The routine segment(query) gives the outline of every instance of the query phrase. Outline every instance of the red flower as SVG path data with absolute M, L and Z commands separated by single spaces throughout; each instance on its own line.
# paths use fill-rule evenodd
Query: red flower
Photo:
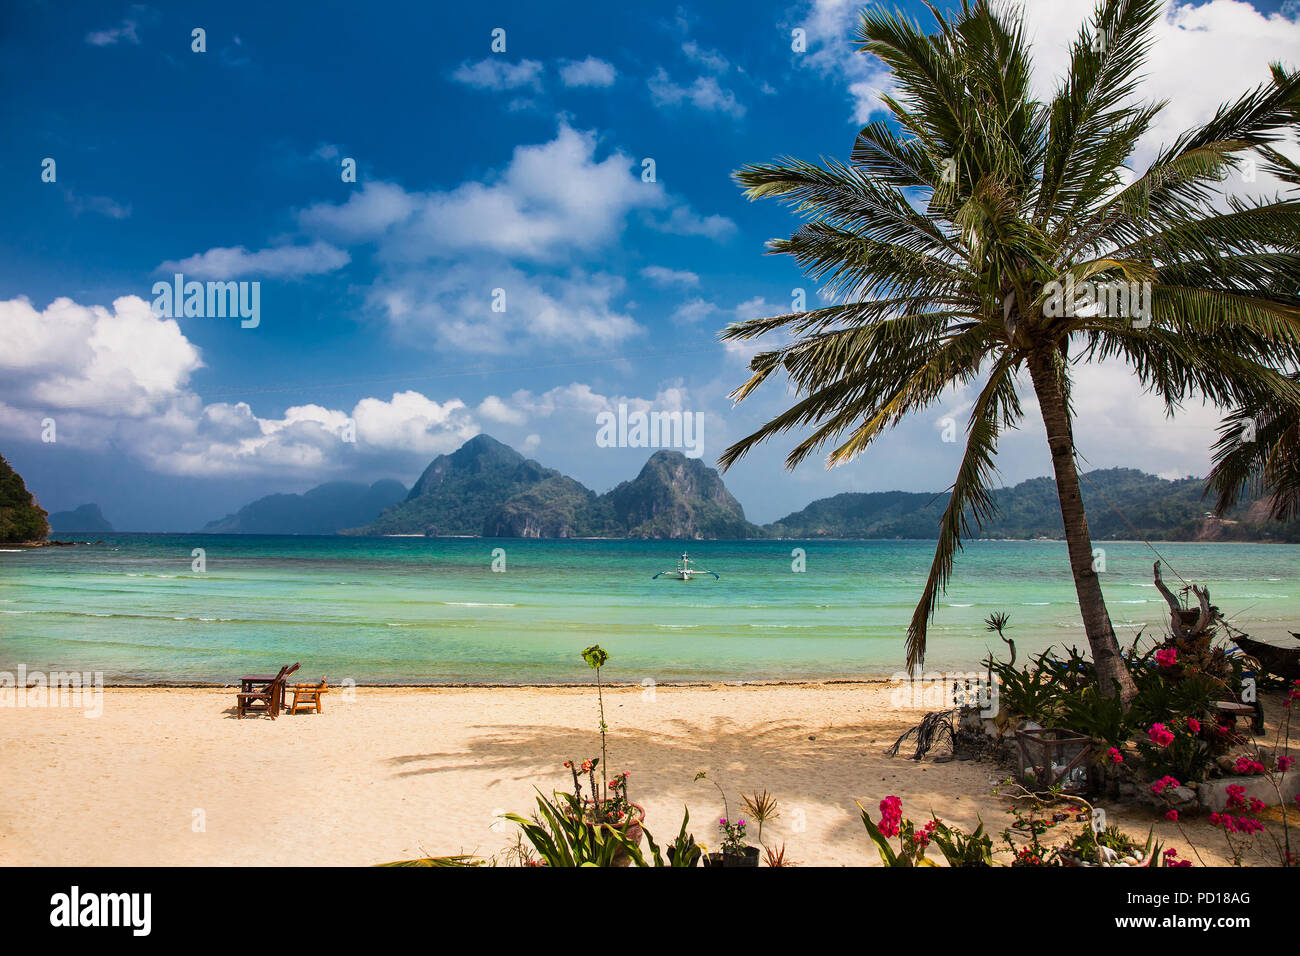
M 1173 733 L 1169 731 L 1165 724 L 1161 723 L 1154 723 L 1148 731 L 1148 736 L 1151 742 L 1162 748 L 1167 747 L 1174 741 L 1175 737 Z
M 879 826 L 881 833 L 887 837 L 893 837 L 898 835 L 902 818 L 900 798 L 895 795 L 891 795 L 880 801 L 879 807 L 881 814 L 881 820 Z

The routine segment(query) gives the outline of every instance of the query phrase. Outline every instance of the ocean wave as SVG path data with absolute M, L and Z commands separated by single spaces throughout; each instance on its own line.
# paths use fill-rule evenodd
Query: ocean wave
M 967 608 L 972 607 L 975 605 L 968 603 L 951 603 L 946 606 L 954 608 Z
M 469 602 L 437 602 L 445 606 L 470 607 L 517 607 L 520 605 L 513 603 L 491 603 Z

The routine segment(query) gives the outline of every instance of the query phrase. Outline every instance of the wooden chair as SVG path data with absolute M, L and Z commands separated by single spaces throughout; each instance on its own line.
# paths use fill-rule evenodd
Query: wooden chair
M 247 676 L 241 679 L 241 690 L 237 696 L 237 718 L 241 719 L 248 713 L 258 710 L 266 711 L 272 719 L 277 718 L 280 711 L 284 706 L 285 679 L 300 667 L 299 663 L 282 667 L 278 674 L 271 678 L 263 676 Z
M 319 684 L 300 683 L 292 685 L 292 703 L 287 706 L 289 712 L 295 714 L 302 708 L 317 713 L 322 713 L 322 697 L 327 691 L 327 679 L 323 676 Z

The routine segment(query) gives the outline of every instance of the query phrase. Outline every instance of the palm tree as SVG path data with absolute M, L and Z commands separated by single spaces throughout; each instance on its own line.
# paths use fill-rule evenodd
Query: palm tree
M 1300 518 L 1300 407 L 1269 404 L 1235 409 L 1225 420 L 1215 449 L 1215 465 L 1209 477 L 1207 492 L 1216 494 L 1216 511 L 1222 513 L 1233 506 L 1247 493 L 1270 498 L 1270 516 L 1280 522 Z M 1300 166 L 1270 147 L 1257 150 L 1265 162 L 1265 170 L 1278 180 L 1294 187 L 1293 194 L 1300 198 Z M 1274 67 L 1274 81 L 1281 86 L 1291 77 L 1279 67 Z
M 1270 505 L 1270 517 L 1279 521 L 1291 521 L 1300 518 L 1300 408 L 1280 404 L 1268 407 L 1250 407 L 1235 410 L 1224 422 L 1215 449 L 1215 466 L 1209 477 L 1207 492 L 1216 494 L 1215 511 L 1221 514 L 1237 504 L 1245 494 L 1268 497 Z
M 962 459 L 942 517 L 930 573 L 907 633 L 907 666 L 919 667 L 925 655 L 927 627 L 964 537 L 995 510 L 991 489 L 998 438 L 1022 419 L 1020 372 L 1026 371 L 1045 426 L 1081 614 L 1102 690 L 1128 702 L 1136 692 L 1121 656 L 1100 586 L 1076 470 L 1071 393 L 1072 367 L 1090 360 L 1122 359 L 1172 413 L 1194 394 L 1226 407 L 1300 403 L 1300 393 L 1285 369 L 1300 367 L 1300 201 L 1229 197 L 1222 186 L 1250 150 L 1271 147 L 1296 120 L 1300 83 L 1294 76 L 1262 85 L 1219 109 L 1210 121 L 1181 135 L 1136 176 L 1125 165 L 1162 106 L 1134 103 L 1141 66 L 1159 10 L 1159 0 L 1103 0 L 1069 48 L 1068 70 L 1049 103 L 1034 100 L 1027 40 L 1018 10 L 969 0 L 947 17 L 931 6 L 937 27 L 929 34 L 900 13 L 862 12 L 859 40 L 892 70 L 896 93 L 882 98 L 899 129 L 874 121 L 860 131 L 849 164 L 827 159 L 821 166 L 789 158 L 736 172 L 748 198 L 778 197 L 807 219 L 790 238 L 770 242 L 769 251 L 794 257 L 834 304 L 819 309 L 729 325 L 721 337 L 741 341 L 780 331 L 784 338 L 750 361 L 751 377 L 731 394 L 739 402 L 781 368 L 798 396 L 791 407 L 727 449 L 718 461 L 725 470 L 760 443 L 796 427 L 812 430 L 785 458 L 790 469 L 829 444 L 828 467 L 852 460 L 889 427 L 938 401 L 953 387 L 977 386 Z M 1120 282 L 1149 297 L 1149 308 L 1125 308 Z

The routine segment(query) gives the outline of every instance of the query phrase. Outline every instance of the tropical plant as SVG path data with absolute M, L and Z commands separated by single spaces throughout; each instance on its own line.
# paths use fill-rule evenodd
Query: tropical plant
M 1008 793 L 1012 801 L 1008 809 L 1014 821 L 1002 831 L 1002 841 L 1011 855 L 1013 867 L 1062 866 L 1059 844 L 1044 842 L 1043 837 L 1061 827 L 1068 827 L 1073 824 L 1092 824 L 1093 806 L 1080 796 L 1063 793 L 1058 787 L 1045 792 L 1031 790 L 1009 779 L 993 789 L 995 795 Z
M 989 0 L 965 0 L 951 16 L 930 7 L 937 23 L 930 34 L 901 14 L 872 7 L 861 14 L 860 47 L 891 69 L 893 93 L 881 97 L 900 130 L 876 120 L 861 129 L 849 162 L 810 163 L 793 159 L 744 167 L 735 174 L 750 199 L 778 197 L 807 219 L 790 238 L 772 241 L 770 252 L 792 256 L 832 302 L 826 307 L 729 325 L 721 337 L 735 342 L 783 332 L 789 337 L 752 357 L 750 378 L 731 394 L 739 402 L 781 370 L 799 398 L 791 407 L 725 450 L 718 462 L 725 470 L 759 444 L 791 429 L 812 429 L 785 458 L 791 468 L 829 445 L 829 467 L 852 460 L 888 429 L 963 387 L 975 387 L 964 452 L 939 525 L 936 553 L 907 634 L 907 663 L 915 669 L 924 659 L 928 626 L 964 538 L 994 513 L 992 487 L 998 439 L 1022 420 L 1021 372 L 1026 372 L 1044 424 L 1081 616 L 1102 693 L 1118 694 L 1127 706 L 1136 691 L 1122 658 L 1100 586 L 1077 473 L 1071 397 L 1073 368 L 1081 362 L 1118 359 L 1173 412 L 1194 395 L 1226 408 L 1300 404 L 1300 385 L 1286 373 L 1300 363 L 1300 200 L 1226 197 L 1223 183 L 1251 150 L 1271 148 L 1296 121 L 1300 76 L 1285 75 L 1245 93 L 1159 151 L 1146 169 L 1131 175 L 1127 164 L 1163 106 L 1138 104 L 1139 77 L 1161 7 L 1159 0 L 1103 0 L 1071 44 L 1060 85 L 1045 104 L 1033 95 L 1029 43 L 1018 7 Z
M 1154 838 L 1154 830 L 1149 830 L 1145 843 L 1141 843 L 1112 824 L 1101 828 L 1088 825 L 1061 847 L 1061 853 L 1075 863 L 1102 866 L 1126 865 L 1133 866 L 1141 864 L 1152 867 L 1158 867 L 1161 859 L 1161 845 Z
M 693 781 L 706 780 L 718 790 L 724 805 L 724 815 L 717 821 L 721 839 L 720 850 L 725 857 L 744 853 L 747 847 L 746 839 L 747 821 L 742 818 L 732 818 L 726 793 L 718 783 L 707 777 L 706 771 L 699 771 Z
M 539 792 L 536 799 L 538 810 L 536 818 L 529 820 L 515 814 L 506 814 L 505 818 L 519 826 L 544 865 L 554 867 L 613 867 L 622 853 L 632 856 L 634 863 L 641 854 L 616 828 L 590 825 L 583 819 L 581 802 L 573 795 L 558 793 L 550 800 Z
M 786 847 L 783 841 L 779 848 L 773 849 L 772 847 L 764 846 L 764 852 L 763 856 L 764 862 L 768 867 L 775 868 L 783 868 L 794 867 L 799 864 L 786 856 Z
M 881 800 L 879 806 L 881 817 L 879 824 L 872 820 L 867 810 L 858 804 L 862 822 L 885 867 L 932 867 L 938 865 L 924 854 L 938 821 L 931 821 L 918 831 L 911 820 L 902 816 L 901 800 L 896 796 L 892 795 Z M 899 842 L 899 848 L 896 852 L 890 842 L 895 837 Z
M 1266 495 L 1270 498 L 1270 518 L 1285 522 L 1300 518 L 1300 409 L 1284 403 L 1268 401 L 1234 410 L 1220 428 L 1220 437 L 1214 448 L 1215 465 L 1210 474 L 1208 491 L 1216 494 L 1215 510 L 1219 515 L 1233 507 L 1248 493 L 1251 497 Z
M 386 863 L 376 865 L 385 868 L 410 868 L 475 867 L 488 865 L 488 861 L 471 855 L 460 854 L 448 856 L 423 858 Z
M 608 653 L 597 644 L 585 648 L 582 652 L 582 659 L 596 672 L 599 713 L 599 731 L 601 738 L 601 756 L 600 760 L 602 786 L 599 792 L 593 792 L 593 798 L 597 812 L 605 796 L 606 787 L 605 772 L 608 766 L 606 747 L 607 728 L 603 708 L 603 693 L 600 670 L 609 658 Z
M 935 819 L 936 824 L 931 838 L 950 867 L 993 867 L 993 847 L 991 838 L 985 833 L 982 819 L 975 830 L 968 835 L 959 828 Z
M 1300 518 L 1300 409 L 1295 405 L 1264 402 L 1237 408 L 1223 423 L 1215 450 L 1215 464 L 1209 478 L 1207 491 L 1216 493 L 1216 511 L 1221 514 L 1239 501 L 1244 492 L 1271 496 L 1271 517 L 1282 522 Z M 1300 165 L 1268 146 L 1260 146 L 1257 151 L 1265 161 L 1264 171 L 1280 181 L 1291 185 L 1293 195 L 1300 196 Z M 1282 87 L 1295 77 L 1276 64 L 1273 68 L 1274 83 Z
M 1035 656 L 1027 666 L 1017 668 L 1012 663 L 998 661 L 990 656 L 984 663 L 997 678 L 999 706 L 1007 712 L 1046 725 L 1050 724 L 1064 706 L 1064 689 L 1061 684 L 1061 674 L 1050 648 Z
M 689 820 L 689 811 L 684 806 L 684 815 L 678 834 L 674 840 L 666 849 L 667 863 L 648 828 L 644 832 L 652 854 L 653 866 L 658 867 L 687 868 L 694 867 L 703 853 L 703 848 L 697 844 L 693 836 L 687 833 L 687 827 Z M 639 848 L 633 848 L 637 851 L 633 856 L 634 862 L 640 861 L 637 865 L 645 865 L 643 856 L 639 853 Z
M 1068 730 L 1088 736 L 1105 748 L 1122 748 L 1134 733 L 1135 725 L 1129 714 L 1125 712 L 1118 698 L 1102 694 L 1094 687 L 1064 698 L 1061 725 Z M 1100 759 L 1106 759 L 1103 754 Z
M 748 796 L 742 795 L 742 805 L 751 818 L 757 825 L 757 834 L 756 838 L 760 845 L 766 846 L 763 840 L 763 827 L 765 823 L 779 817 L 779 803 L 765 788 L 761 794 L 756 792 Z
M 640 812 L 638 805 L 631 803 L 627 794 L 627 782 L 629 774 L 625 772 L 618 774 L 606 782 L 606 789 L 603 793 L 598 790 L 595 775 L 602 758 L 590 758 L 577 765 L 569 759 L 564 762 L 565 768 L 570 770 L 574 786 L 573 795 L 578 805 L 583 807 L 584 818 L 592 823 L 626 827 Z M 587 774 L 593 796 L 585 801 L 582 795 L 582 774 Z

